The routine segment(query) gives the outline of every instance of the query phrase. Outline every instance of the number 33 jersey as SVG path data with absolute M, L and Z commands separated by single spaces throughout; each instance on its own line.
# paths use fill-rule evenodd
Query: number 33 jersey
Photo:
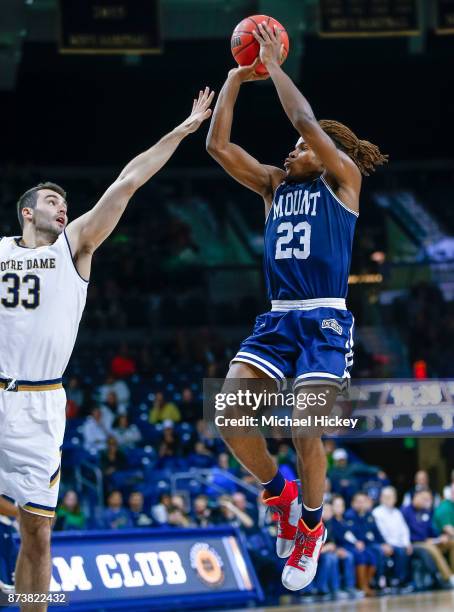
M 9 378 L 30 381 L 41 381 L 61 378 L 72 352 L 85 303 L 88 283 L 79 276 L 74 264 L 66 235 L 64 231 L 53 244 L 32 249 L 20 246 L 18 237 L 4 237 L 0 239 L 0 378 Z
M 344 205 L 334 193 L 322 176 L 310 182 L 300 183 L 282 183 L 277 187 L 265 227 L 265 249 L 264 258 L 265 276 L 270 300 L 295 300 L 323 298 L 345 298 L 348 290 L 348 281 L 355 224 L 358 214 Z

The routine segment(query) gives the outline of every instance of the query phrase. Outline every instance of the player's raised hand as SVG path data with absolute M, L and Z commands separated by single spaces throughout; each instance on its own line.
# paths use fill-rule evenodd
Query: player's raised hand
M 260 45 L 260 52 L 259 57 L 262 64 L 266 66 L 273 62 L 281 64 L 285 56 L 285 47 L 281 40 L 279 28 L 275 25 L 272 29 L 265 22 L 258 24 L 258 29 L 253 31 L 252 33 L 254 37 Z
M 203 90 L 199 90 L 198 98 L 194 99 L 191 113 L 187 119 L 181 124 L 188 134 L 196 131 L 204 121 L 210 117 L 212 112 L 210 108 L 215 92 L 210 90 L 208 86 Z
M 255 61 L 251 65 L 245 66 L 240 66 L 229 71 L 229 77 L 239 78 L 240 82 L 254 81 L 265 80 L 269 78 L 269 74 L 262 75 L 255 72 L 255 67 L 260 63 L 260 59 L 258 56 Z

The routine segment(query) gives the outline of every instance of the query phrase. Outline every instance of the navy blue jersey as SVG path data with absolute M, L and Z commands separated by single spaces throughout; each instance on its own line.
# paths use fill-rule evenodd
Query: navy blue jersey
M 312 181 L 303 183 L 282 183 L 276 189 L 270 211 L 265 224 L 264 267 L 269 299 L 274 300 L 298 300 L 322 298 L 346 298 L 353 239 L 357 213 L 346 207 L 336 196 L 323 178 L 319 178 Z

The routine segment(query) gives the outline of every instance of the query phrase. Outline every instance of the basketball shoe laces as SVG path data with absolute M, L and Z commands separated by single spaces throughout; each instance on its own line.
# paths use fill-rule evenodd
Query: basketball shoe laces
M 292 559 L 301 570 L 305 572 L 305 566 L 309 558 L 312 558 L 314 551 L 318 538 L 313 536 L 302 533 L 299 533 L 296 538 L 295 547 L 292 555 Z

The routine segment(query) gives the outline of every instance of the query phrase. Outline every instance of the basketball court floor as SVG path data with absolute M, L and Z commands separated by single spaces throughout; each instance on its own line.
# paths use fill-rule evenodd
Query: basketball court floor
M 392 612 L 412 612 L 416 611 L 435 612 L 454 612 L 454 590 L 450 591 L 441 591 L 400 596 L 357 600 L 355 601 L 350 600 L 338 602 L 270 607 L 236 610 L 236 612 L 281 612 Z

